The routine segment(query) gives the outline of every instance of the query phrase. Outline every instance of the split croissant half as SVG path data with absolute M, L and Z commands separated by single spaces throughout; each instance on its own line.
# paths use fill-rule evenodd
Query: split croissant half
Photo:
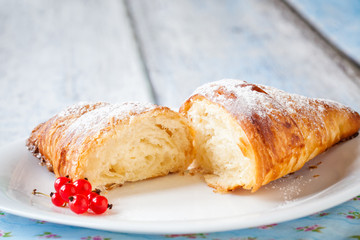
M 254 192 L 264 185 L 287 174 L 298 170 L 308 161 L 338 142 L 347 139 L 356 134 L 360 127 L 360 115 L 351 109 L 333 101 L 320 99 L 313 99 L 298 95 L 289 93 L 270 87 L 253 84 L 238 80 L 228 79 L 206 84 L 198 88 L 190 98 L 180 107 L 180 112 L 188 118 L 195 133 L 195 143 L 196 155 L 195 166 L 199 168 L 204 175 L 207 184 L 222 192 L 230 191 L 240 187 L 250 189 Z
M 136 181 L 165 175 L 169 173 L 185 171 L 193 159 L 192 135 L 186 119 L 178 113 L 167 108 L 149 104 L 132 103 L 116 104 L 100 103 L 91 104 L 78 104 L 70 107 L 35 128 L 27 142 L 28 148 L 57 176 L 68 176 L 72 179 L 88 178 L 94 187 L 105 187 L 110 188 L 116 185 L 121 185 L 128 181 Z

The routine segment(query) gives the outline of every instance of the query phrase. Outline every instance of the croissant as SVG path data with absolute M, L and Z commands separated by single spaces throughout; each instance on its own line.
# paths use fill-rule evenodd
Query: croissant
M 192 135 L 186 119 L 179 114 L 166 107 L 162 107 L 150 104 L 133 103 L 113 104 L 100 102 L 92 104 L 81 103 L 69 107 L 44 123 L 38 125 L 32 132 L 26 144 L 32 153 L 57 176 L 68 176 L 73 179 L 87 178 L 95 186 L 109 188 L 129 182 L 136 181 L 165 175 L 172 172 L 180 172 L 186 170 L 193 159 Z
M 226 79 L 206 84 L 198 88 L 190 98 L 184 102 L 179 111 L 188 118 L 195 133 L 195 139 L 196 159 L 194 165 L 203 172 L 206 183 L 220 192 L 227 192 L 241 187 L 255 192 L 262 186 L 285 175 L 298 170 L 308 161 L 340 141 L 345 140 L 356 134 L 360 127 L 360 115 L 351 109 L 333 101 L 320 99 L 314 99 L 294 94 L 290 94 L 272 87 L 248 83 L 240 80 Z

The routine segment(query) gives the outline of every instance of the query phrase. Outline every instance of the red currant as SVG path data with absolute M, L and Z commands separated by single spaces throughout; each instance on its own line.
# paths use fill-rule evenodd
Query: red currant
M 91 192 L 87 195 L 89 202 L 91 202 L 93 198 L 99 195 L 99 194 L 95 192 Z
M 55 191 L 58 192 L 62 186 L 66 183 L 71 183 L 71 181 L 67 176 L 65 177 L 59 177 L 55 180 L 54 185 Z
M 60 206 L 65 206 L 66 203 L 65 202 L 62 198 L 58 192 L 51 192 L 50 195 L 52 203 L 56 206 L 62 207 Z
M 87 196 L 90 193 L 92 189 L 92 187 L 89 181 L 85 179 L 79 179 L 73 182 L 74 187 L 75 185 L 76 191 L 79 195 L 80 194 Z
M 69 202 L 69 197 L 74 196 L 76 194 L 76 190 L 75 186 L 71 183 L 67 183 L 65 184 L 60 188 L 59 193 L 62 198 L 65 202 Z
M 75 195 L 70 197 L 69 200 L 69 206 L 72 211 L 78 214 L 80 214 L 84 213 L 88 210 L 89 206 L 89 201 L 87 197 L 81 194 L 77 194 Z
M 90 202 L 90 208 L 93 212 L 97 214 L 101 214 L 105 212 L 107 209 L 112 207 L 112 205 L 109 205 L 108 202 L 107 198 L 103 196 L 99 195 L 92 198 L 92 200 Z

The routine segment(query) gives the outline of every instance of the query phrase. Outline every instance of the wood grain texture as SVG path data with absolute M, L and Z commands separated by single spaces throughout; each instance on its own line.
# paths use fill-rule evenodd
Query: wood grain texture
M 360 1 L 356 0 L 339 1 L 335 0 L 329 0 L 325 1 L 321 0 L 286 0 L 292 5 L 305 17 L 310 21 L 312 25 L 318 29 L 322 34 L 352 58 L 360 64 Z
M 0 0 L 0 128 L 1 136 L 0 145 L 8 141 L 27 136 L 32 128 L 59 111 L 66 106 L 81 101 L 102 101 L 119 102 L 131 100 L 142 101 L 152 101 L 148 82 L 144 76 L 140 62 L 139 56 L 123 2 L 115 0 L 103 1 L 86 0 L 74 1 L 37 0 L 31 1 L 16 0 L 12 1 Z
M 350 67 L 329 47 L 280 1 L 219 1 L 215 0 L 209 1 L 166 1 L 157 0 L 149 1 L 133 0 L 128 2 L 135 22 L 136 30 L 146 62 L 149 75 L 160 103 L 174 107 L 178 107 L 187 96 L 198 86 L 203 83 L 224 78 L 239 78 L 247 81 L 269 85 L 288 91 L 312 97 L 329 98 L 351 106 L 360 111 L 359 75 Z

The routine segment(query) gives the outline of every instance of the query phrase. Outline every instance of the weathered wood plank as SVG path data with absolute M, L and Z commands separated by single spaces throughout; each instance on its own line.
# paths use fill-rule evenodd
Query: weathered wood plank
M 131 13 L 146 61 L 148 71 L 160 103 L 174 107 L 178 107 L 185 98 L 200 84 L 224 78 L 239 78 L 248 81 L 270 85 L 289 91 L 313 97 L 331 98 L 360 110 L 359 71 L 342 60 L 333 49 L 329 47 L 280 1 L 219 1 L 215 0 L 207 1 L 167 1 L 155 0 L 149 1 L 133 0 L 127 2 Z
M 28 135 L 29 131 L 37 124 L 59 111 L 66 106 L 79 101 L 101 101 L 120 102 L 129 100 L 144 101 L 152 101 L 148 83 L 143 73 L 136 46 L 123 2 L 118 0 L 100 1 L 89 0 L 71 1 L 41 0 L 29 1 L 15 0 L 11 1 L 1 0 L 0 5 L 0 131 L 1 135 L 0 144 Z
M 333 43 L 341 49 L 348 55 L 360 64 L 360 1 L 356 0 L 339 1 L 335 0 L 329 0 L 325 1 L 321 0 L 286 0 L 306 18 L 325 36 Z

